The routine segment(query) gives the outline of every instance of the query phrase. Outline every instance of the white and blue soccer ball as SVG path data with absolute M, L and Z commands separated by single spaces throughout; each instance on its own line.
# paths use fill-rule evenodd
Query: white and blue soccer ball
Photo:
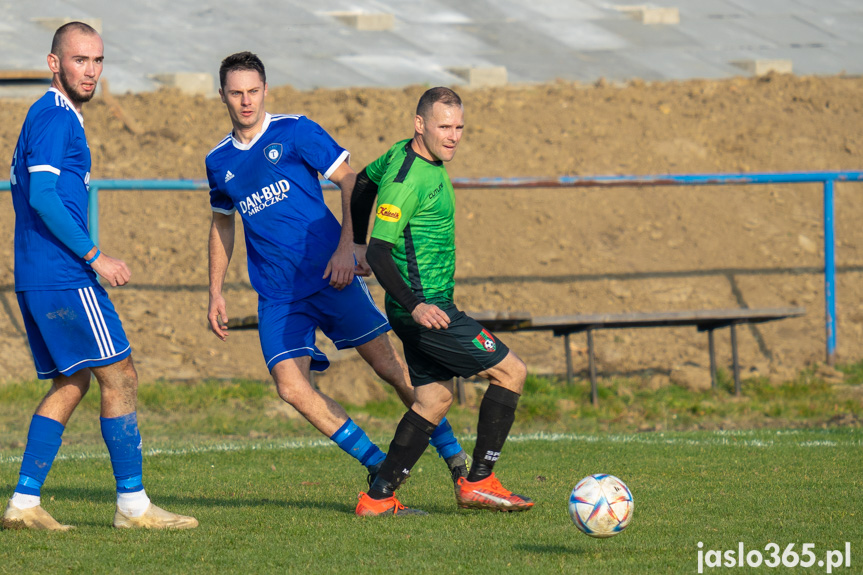
M 632 518 L 634 505 L 632 495 L 627 486 L 619 478 L 605 474 L 594 474 L 581 479 L 571 492 L 569 500 L 569 512 L 572 520 L 579 530 L 592 537 L 599 538 L 606 538 L 616 535 L 626 528 Z

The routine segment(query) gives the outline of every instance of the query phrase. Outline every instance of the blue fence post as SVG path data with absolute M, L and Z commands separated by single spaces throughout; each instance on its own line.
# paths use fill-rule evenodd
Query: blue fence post
M 834 210 L 834 180 L 828 178 L 824 183 L 824 237 L 825 271 L 825 291 L 826 341 L 826 360 L 828 365 L 834 365 L 836 352 L 836 305 L 835 282 L 835 233 Z
M 98 194 L 98 187 L 92 184 L 89 186 L 88 207 L 88 225 L 90 237 L 94 244 L 97 246 L 99 245 L 99 217 Z

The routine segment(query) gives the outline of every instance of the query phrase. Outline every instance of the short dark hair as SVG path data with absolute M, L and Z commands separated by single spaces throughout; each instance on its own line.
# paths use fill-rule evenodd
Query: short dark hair
M 86 34 L 99 36 L 99 34 L 95 28 L 83 22 L 78 21 L 74 21 L 65 24 L 57 29 L 53 37 L 51 48 L 51 53 L 61 57 L 61 47 L 64 41 L 69 34 L 77 31 Z
M 434 104 L 439 102 L 448 106 L 462 106 L 462 101 L 458 94 L 451 89 L 446 87 L 435 87 L 426 91 L 421 97 L 417 105 L 416 114 L 424 118 L 428 118 Z
M 263 82 L 266 84 L 266 76 L 264 64 L 256 54 L 245 50 L 244 52 L 236 53 L 225 58 L 221 63 L 219 72 L 220 86 L 223 89 L 225 85 L 227 74 L 232 71 L 251 70 L 258 72 Z

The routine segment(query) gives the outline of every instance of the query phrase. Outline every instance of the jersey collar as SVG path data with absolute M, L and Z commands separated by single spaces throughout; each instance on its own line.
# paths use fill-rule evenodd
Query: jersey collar
M 64 102 L 66 107 L 75 114 L 79 122 L 82 127 L 84 126 L 84 120 L 82 115 L 78 111 L 69 99 L 61 92 L 54 87 L 49 88 L 49 92 L 54 92 L 55 96 L 55 100 L 58 97 Z
M 231 133 L 231 140 L 234 147 L 240 150 L 248 150 L 253 147 L 267 130 L 272 117 L 270 113 L 265 113 L 265 117 L 262 126 L 261 131 L 257 134 L 254 137 L 251 141 L 246 144 L 242 143 L 234 137 L 233 130 Z

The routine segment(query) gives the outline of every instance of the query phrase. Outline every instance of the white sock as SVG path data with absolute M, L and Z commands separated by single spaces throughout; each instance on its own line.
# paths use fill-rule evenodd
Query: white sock
M 20 492 L 14 492 L 10 500 L 15 507 L 19 509 L 27 509 L 36 507 L 41 504 L 41 500 L 40 496 L 18 493 Z
M 131 493 L 117 493 L 117 507 L 121 512 L 130 517 L 139 517 L 143 515 L 150 505 L 150 501 L 144 489 Z

